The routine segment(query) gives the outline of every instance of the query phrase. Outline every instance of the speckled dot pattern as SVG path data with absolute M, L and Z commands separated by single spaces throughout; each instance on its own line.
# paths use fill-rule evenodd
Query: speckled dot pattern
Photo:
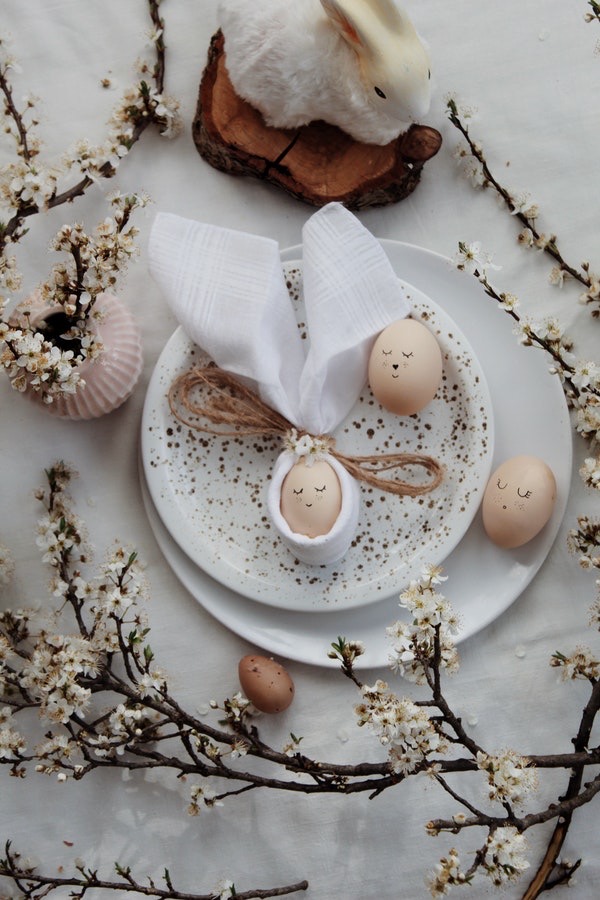
M 352 412 L 333 433 L 340 451 L 354 455 L 417 452 L 435 456 L 445 467 L 444 481 L 436 491 L 414 498 L 398 496 L 361 484 L 361 512 L 356 536 L 343 560 L 333 565 L 315 567 L 299 562 L 281 542 L 266 512 L 266 491 L 272 467 L 282 448 L 278 440 L 255 438 L 225 438 L 194 431 L 172 416 L 166 397 L 174 378 L 195 363 L 207 361 L 201 350 L 178 328 L 161 355 L 149 386 L 144 415 L 142 454 L 147 482 L 157 510 L 174 539 L 196 564 L 244 597 L 289 610 L 328 611 L 367 604 L 395 594 L 420 573 L 423 563 L 441 564 L 464 535 L 477 510 L 490 470 L 493 445 L 491 400 L 479 363 L 464 337 L 440 307 L 416 289 L 405 286 L 414 317 L 430 329 L 440 344 L 444 361 L 442 382 L 432 402 L 418 414 L 401 418 L 383 410 L 366 385 Z M 301 336 L 308 341 L 303 305 L 301 263 L 283 265 Z M 424 469 L 402 470 L 402 478 L 423 480 Z

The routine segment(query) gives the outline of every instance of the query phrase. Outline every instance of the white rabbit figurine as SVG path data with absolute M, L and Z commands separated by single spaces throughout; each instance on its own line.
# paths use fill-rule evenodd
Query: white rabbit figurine
M 406 13 L 397 8 L 393 0 L 221 0 L 219 7 L 220 25 L 225 39 L 225 62 L 232 84 L 238 95 L 260 111 L 268 125 L 279 128 L 296 128 L 315 120 L 322 120 L 338 126 L 357 141 L 384 145 L 395 139 L 408 125 L 428 113 L 430 101 L 430 65 L 427 53 Z

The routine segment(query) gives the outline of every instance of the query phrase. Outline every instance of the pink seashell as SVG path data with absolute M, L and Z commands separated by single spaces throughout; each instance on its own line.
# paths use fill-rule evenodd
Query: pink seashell
M 52 403 L 45 403 L 40 392 L 27 388 L 26 393 L 29 398 L 41 405 L 51 414 L 60 418 L 76 420 L 97 418 L 116 409 L 130 397 L 141 374 L 143 363 L 141 334 L 132 314 L 118 298 L 111 294 L 103 293 L 97 299 L 95 308 L 103 313 L 103 317 L 95 326 L 97 334 L 103 345 L 103 350 L 97 358 L 83 361 L 77 370 L 85 384 L 80 384 L 75 393 L 55 396 Z M 31 310 L 30 320 L 32 324 L 39 323 L 53 311 L 34 295 L 22 305 L 21 309 L 26 308 Z

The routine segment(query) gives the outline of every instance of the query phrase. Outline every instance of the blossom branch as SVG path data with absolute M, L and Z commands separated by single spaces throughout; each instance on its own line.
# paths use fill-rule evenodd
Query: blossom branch
M 561 284 L 565 276 L 570 276 L 586 288 L 586 292 L 579 298 L 586 303 L 600 303 L 600 278 L 592 273 L 588 262 L 584 262 L 577 268 L 568 263 L 560 251 L 556 235 L 547 235 L 537 230 L 536 223 L 539 208 L 526 197 L 521 201 L 499 182 L 492 172 L 481 147 L 471 136 L 468 127 L 461 117 L 456 101 L 451 98 L 447 102 L 448 119 L 465 139 L 468 150 L 478 167 L 470 173 L 475 183 L 485 189 L 491 187 L 501 199 L 511 215 L 524 226 L 525 230 L 519 234 L 519 240 L 523 245 L 540 249 L 551 257 L 558 265 L 552 271 L 550 279 L 553 283 Z M 600 307 L 592 312 L 593 317 L 600 317 Z M 459 151 L 459 157 L 464 158 L 464 152 Z
M 9 840 L 5 846 L 5 857 L 0 860 L 0 876 L 11 879 L 21 892 L 21 896 L 30 900 L 40 900 L 57 890 L 67 888 L 75 889 L 68 895 L 73 898 L 83 898 L 86 892 L 93 889 L 158 898 L 158 900 L 226 900 L 231 897 L 237 900 L 262 900 L 266 898 L 279 897 L 308 890 L 308 882 L 304 880 L 294 884 L 266 889 L 260 888 L 239 892 L 231 881 L 224 882 L 211 892 L 201 894 L 178 890 L 174 887 L 169 869 L 165 869 L 162 878 L 165 886 L 161 887 L 148 877 L 147 884 L 137 881 L 130 868 L 115 864 L 116 873 L 122 880 L 109 880 L 100 878 L 96 870 L 91 869 L 82 864 L 75 866 L 79 875 L 68 877 L 40 874 L 36 868 L 20 861 L 21 855 L 13 850 Z
M 79 363 L 97 358 L 104 348 L 95 330 L 100 315 L 95 309 L 96 302 L 102 293 L 113 290 L 129 261 L 138 252 L 134 241 L 139 230 L 129 224 L 132 211 L 146 205 L 148 197 L 133 195 L 124 197 L 117 195 L 112 198 L 113 215 L 104 219 L 90 235 L 79 224 L 65 225 L 58 232 L 51 245 L 55 251 L 67 254 L 67 261 L 55 265 L 48 280 L 13 312 L 7 321 L 0 319 L 0 364 L 7 373 L 14 388 L 23 391 L 29 388 L 39 393 L 45 402 L 51 403 L 57 395 L 74 392 L 81 383 Z
M 490 267 L 499 268 L 492 265 L 490 256 L 482 251 L 478 243 L 468 244 L 460 241 L 454 261 L 459 270 L 471 273 L 482 285 L 486 294 L 495 301 L 516 323 L 515 333 L 523 345 L 539 347 L 551 358 L 551 372 L 559 376 L 568 404 L 576 410 L 575 422 L 577 431 L 593 445 L 600 440 L 600 368 L 593 362 L 574 359 L 572 352 L 572 344 L 563 334 L 558 322 L 551 317 L 536 325 L 521 316 L 518 311 L 519 299 L 513 294 L 496 290 L 489 280 L 487 272 Z M 580 474 L 589 486 L 600 488 L 600 459 L 588 459 Z
M 144 66 L 141 72 L 152 80 L 151 85 L 143 78 L 135 87 L 126 92 L 111 121 L 112 129 L 108 146 L 95 152 L 85 141 L 81 141 L 66 159 L 67 168 L 78 167 L 83 175 L 76 183 L 61 191 L 58 190 L 57 173 L 32 164 L 32 159 L 39 152 L 37 142 L 32 146 L 23 115 L 16 107 L 12 98 L 12 88 L 6 76 L 8 65 L 0 66 L 0 86 L 5 98 L 5 113 L 16 123 L 20 153 L 23 160 L 21 167 L 8 166 L 3 169 L 6 180 L 0 187 L 5 199 L 15 211 L 8 221 L 0 224 L 0 258 L 4 253 L 6 245 L 20 240 L 25 232 L 24 224 L 26 219 L 46 209 L 51 209 L 74 200 L 98 180 L 113 177 L 120 161 L 134 146 L 149 126 L 156 125 L 162 134 L 171 137 L 177 133 L 180 127 L 176 102 L 164 95 L 165 61 L 164 22 L 159 13 L 160 0 L 147 0 L 150 17 L 153 24 L 153 41 L 156 59 L 153 67 Z
M 442 896 L 449 884 L 469 884 L 479 871 L 496 883 L 517 877 L 526 869 L 523 834 L 534 825 L 556 821 L 555 835 L 563 832 L 577 809 L 594 799 L 600 789 L 600 775 L 584 783 L 584 773 L 600 763 L 600 747 L 588 747 L 600 702 L 600 661 L 580 649 L 570 656 L 556 652 L 551 660 L 565 678 L 584 678 L 590 683 L 591 696 L 582 716 L 572 753 L 524 757 L 509 749 L 490 754 L 469 737 L 444 694 L 442 675 L 456 672 L 459 660 L 452 637 L 459 625 L 450 605 L 437 588 L 445 579 L 438 567 L 426 566 L 421 580 L 411 584 L 400 597 L 400 605 L 409 613 L 410 623 L 399 621 L 387 629 L 392 642 L 392 668 L 409 681 L 429 685 L 431 700 L 417 702 L 395 695 L 382 680 L 371 686 L 363 684 L 355 672 L 355 661 L 365 650 L 360 642 L 338 637 L 330 652 L 362 695 L 355 709 L 358 724 L 372 731 L 386 750 L 387 758 L 376 763 L 340 764 L 316 760 L 298 751 L 299 737 L 280 750 L 265 744 L 255 726 L 249 701 L 239 693 L 210 707 L 222 717 L 218 725 L 186 711 L 170 692 L 167 677 L 156 664 L 141 603 L 147 590 L 135 552 L 118 546 L 93 578 L 83 575 L 90 556 L 83 537 L 83 526 L 71 508 L 67 489 L 73 473 L 60 462 L 46 471 L 47 486 L 36 494 L 45 508 L 36 540 L 54 574 L 50 586 L 64 613 L 70 608 L 77 624 L 77 634 L 55 634 L 49 626 L 33 627 L 27 610 L 0 612 L 0 715 L 0 762 L 22 778 L 30 766 L 61 781 L 82 779 L 97 769 L 136 770 L 156 769 L 202 780 L 191 784 L 187 810 L 193 816 L 258 788 L 297 793 L 367 794 L 371 799 L 418 773 L 428 774 L 464 809 L 450 819 L 435 819 L 427 825 L 430 833 L 486 828 L 486 842 L 475 850 L 472 864 L 463 872 L 455 850 L 442 860 L 431 885 L 433 897 Z M 538 771 L 555 768 L 572 770 L 566 794 L 545 809 L 524 813 L 518 809 L 537 785 Z M 17 729 L 20 714 L 34 707 L 50 727 L 41 743 L 30 749 Z M 466 797 L 446 776 L 455 773 L 482 778 L 489 802 L 500 807 L 497 813 Z M 581 523 L 573 542 L 595 561 L 600 530 Z M 566 880 L 566 871 L 555 865 L 556 854 L 540 876 L 545 886 Z M 54 887 L 50 883 L 31 889 L 33 898 Z M 463 755 L 446 756 L 450 747 L 463 749 Z
M 29 150 L 27 130 L 23 116 L 15 105 L 12 88 L 7 76 L 8 71 L 11 66 L 11 62 L 9 61 L 0 66 L 0 90 L 4 97 L 4 109 L 5 115 L 13 121 L 17 131 L 16 137 L 18 152 L 26 161 L 31 161 L 33 153 Z

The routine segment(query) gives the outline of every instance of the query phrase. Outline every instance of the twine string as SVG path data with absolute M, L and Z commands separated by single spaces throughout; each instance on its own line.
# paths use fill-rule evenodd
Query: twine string
M 213 364 L 205 366 L 195 366 L 179 376 L 169 388 L 168 400 L 171 411 L 180 422 L 193 430 L 228 437 L 259 435 L 284 439 L 295 429 L 290 421 L 267 404 L 250 388 L 234 375 Z M 417 453 L 396 453 L 379 455 L 351 456 L 338 451 L 331 436 L 320 436 L 329 444 L 329 452 L 358 480 L 377 488 L 397 495 L 414 497 L 434 490 L 442 483 L 444 471 L 442 465 L 431 456 Z M 417 484 L 399 478 L 382 477 L 381 473 L 396 469 L 410 469 L 414 467 L 423 468 L 430 477 L 425 483 Z M 207 420 L 212 424 L 202 424 L 201 419 Z

